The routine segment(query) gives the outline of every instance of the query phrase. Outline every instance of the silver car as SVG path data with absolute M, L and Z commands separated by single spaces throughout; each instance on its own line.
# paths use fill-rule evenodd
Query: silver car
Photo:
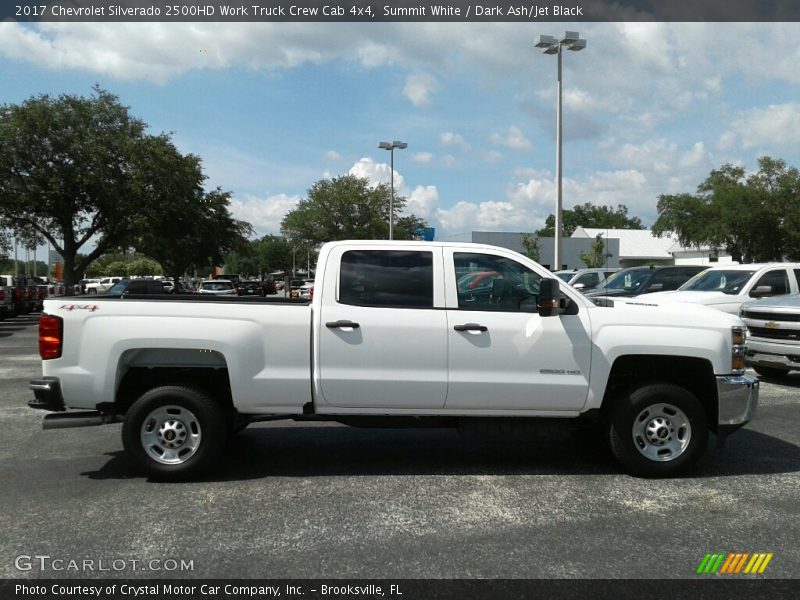
M 585 268 L 587 269 L 565 270 L 553 272 L 558 278 L 581 291 L 586 291 L 594 289 L 604 282 L 606 279 L 619 270 L 618 268 Z
M 212 279 L 208 280 L 203 280 L 198 287 L 198 294 L 215 295 L 237 295 L 237 291 L 232 281 L 220 279 Z

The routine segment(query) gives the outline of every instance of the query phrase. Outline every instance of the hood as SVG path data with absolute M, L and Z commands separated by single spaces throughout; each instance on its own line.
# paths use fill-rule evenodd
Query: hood
M 707 305 L 724 304 L 732 303 L 737 301 L 737 296 L 715 291 L 674 291 L 672 292 L 658 292 L 641 296 L 642 298 L 646 298 L 662 302 L 684 302 Z
M 718 310 L 710 306 L 695 303 L 658 301 L 652 298 L 653 294 L 647 294 L 633 298 L 620 298 L 606 304 L 597 305 L 592 311 L 592 321 L 597 324 L 602 323 L 606 325 L 615 324 L 628 326 L 637 325 L 656 327 L 722 330 L 726 330 L 735 325 L 742 325 L 741 321 L 736 315 Z
M 779 308 L 800 309 L 800 294 L 794 294 L 790 295 L 784 295 L 761 299 L 757 300 L 753 300 L 744 304 L 742 308 Z

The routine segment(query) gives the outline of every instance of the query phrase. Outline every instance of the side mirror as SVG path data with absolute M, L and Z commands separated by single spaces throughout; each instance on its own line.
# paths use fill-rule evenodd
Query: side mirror
M 586 288 L 586 285 L 582 283 L 577 283 L 573 285 L 574 288 L 578 290 L 582 290 Z
M 773 290 L 772 286 L 762 285 L 763 286 L 758 286 L 751 291 L 750 296 L 758 298 L 759 297 L 765 297 L 773 295 Z
M 560 293 L 559 280 L 554 278 L 546 278 L 541 280 L 538 302 L 538 314 L 543 317 L 554 316 L 557 312 L 559 305 L 559 297 Z

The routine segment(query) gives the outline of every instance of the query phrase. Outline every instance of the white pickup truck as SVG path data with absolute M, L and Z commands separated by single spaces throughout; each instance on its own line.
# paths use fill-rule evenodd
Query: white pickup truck
M 639 302 L 594 304 L 572 288 L 561 288 L 551 272 L 514 251 L 485 245 L 414 242 L 351 241 L 328 243 L 321 248 L 312 302 L 251 297 L 163 296 L 47 300 L 38 330 L 44 377 L 31 383 L 33 407 L 57 412 L 45 416 L 44 429 L 122 422 L 122 442 L 134 465 L 153 478 L 170 480 L 190 478 L 210 467 L 222 452 L 226 437 L 251 422 L 281 419 L 334 421 L 357 426 L 448 426 L 469 434 L 537 439 L 577 425 L 594 424 L 603 428 L 614 454 L 632 475 L 673 476 L 688 471 L 704 453 L 710 431 L 721 441 L 753 416 L 758 400 L 758 380 L 744 374 L 744 327 L 738 317 L 703 307 Z M 469 286 L 477 272 L 492 285 Z

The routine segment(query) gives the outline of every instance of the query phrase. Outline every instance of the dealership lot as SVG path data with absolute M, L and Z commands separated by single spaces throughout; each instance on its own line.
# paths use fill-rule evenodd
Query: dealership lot
M 558 444 L 495 444 L 469 440 L 447 430 L 360 430 L 337 425 L 278 423 L 254 425 L 231 441 L 222 466 L 200 482 L 161 485 L 130 474 L 121 452 L 120 425 L 42 432 L 40 413 L 27 408 L 27 381 L 41 374 L 36 344 L 36 314 L 0 321 L 0 531 L 0 577 L 165 577 L 364 578 L 691 577 L 707 552 L 774 552 L 764 577 L 795 577 L 800 565 L 800 374 L 779 383 L 763 382 L 758 418 L 730 439 L 723 450 L 711 450 L 694 477 L 660 482 L 628 477 L 593 437 L 584 435 Z M 20 561 L 19 556 L 50 555 L 48 561 Z M 66 569 L 75 560 L 80 568 Z

